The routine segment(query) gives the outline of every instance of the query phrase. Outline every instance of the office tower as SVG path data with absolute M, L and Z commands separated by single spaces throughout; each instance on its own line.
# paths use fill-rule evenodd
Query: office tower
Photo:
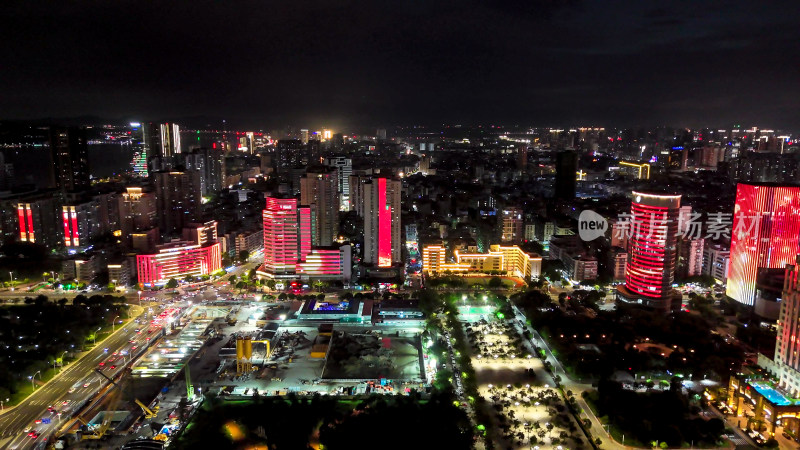
M 670 170 L 679 171 L 686 171 L 688 167 L 688 149 L 681 146 L 677 147 L 674 147 L 670 150 L 669 155 L 669 166 Z
M 309 130 L 307 129 L 301 129 L 300 134 L 300 140 L 303 145 L 307 145 L 309 141 Z
M 609 251 L 610 266 L 612 270 L 612 279 L 616 281 L 621 281 L 625 279 L 626 270 L 628 254 L 622 247 L 612 247 L 610 253 Z
M 501 227 L 501 242 L 505 243 L 516 242 L 521 242 L 523 238 L 523 217 L 522 210 L 517 207 L 508 207 L 503 209 L 499 218 Z
M 679 244 L 679 255 L 678 274 L 684 278 L 702 275 L 703 258 L 704 244 L 705 240 L 701 238 L 699 239 L 682 239 Z
M 528 159 L 528 150 L 526 145 L 522 144 L 517 146 L 516 151 L 516 165 L 518 170 L 525 171 L 527 167 Z M 577 166 L 576 169 L 577 172 Z
M 56 200 L 51 196 L 47 195 L 23 199 L 16 204 L 17 214 L 17 222 L 20 241 L 41 244 L 49 248 L 54 248 L 61 244 L 60 240 L 62 237 L 59 229 L 60 223 L 58 220 L 58 213 Z
M 119 196 L 119 206 L 120 226 L 124 242 L 127 242 L 131 234 L 135 231 L 139 231 L 151 229 L 157 225 L 157 202 L 154 193 L 144 192 L 141 187 L 128 187 L 125 192 Z
M 754 305 L 756 289 L 756 279 L 760 269 L 773 268 L 781 268 L 795 261 L 795 257 L 800 253 L 800 244 L 798 238 L 800 231 L 800 217 L 797 213 L 800 209 L 800 187 L 765 183 L 738 183 L 731 233 L 730 266 L 726 294 L 738 302 L 748 305 Z
M 199 223 L 187 224 L 182 231 L 182 240 L 200 245 L 216 242 L 218 241 L 218 222 L 213 220 L 203 223 Z
M 702 274 L 711 276 L 720 283 L 726 283 L 729 274 L 730 258 L 730 251 L 728 247 L 706 241 L 703 256 L 703 263 Z
M 99 208 L 99 204 L 95 201 L 86 202 L 62 206 L 62 222 L 64 237 L 64 245 L 67 249 L 76 250 L 89 245 L 89 238 L 95 235 L 99 234 L 101 223 L 98 216 Z
M 222 189 L 223 177 L 223 153 L 218 150 L 214 150 L 206 148 L 199 148 L 186 155 L 184 161 L 186 170 L 192 170 L 198 172 L 200 179 L 200 188 L 202 196 L 209 196 L 217 193 Z
M 338 178 L 336 168 L 320 167 L 315 169 L 311 169 L 300 179 L 300 204 L 311 208 L 312 220 L 312 246 L 331 246 L 338 235 L 339 217 Z
M 647 308 L 668 312 L 680 306 L 672 288 L 678 256 L 677 242 L 678 236 L 678 219 L 681 195 L 652 194 L 634 191 L 631 205 L 630 236 L 628 243 L 629 256 L 626 267 L 625 285 L 618 289 L 618 300 L 626 303 L 640 305 Z
M 245 135 L 247 139 L 247 144 L 248 154 L 252 155 L 255 154 L 255 147 L 256 145 L 255 140 L 255 136 L 253 132 L 246 132 Z
M 53 126 L 50 130 L 50 147 L 52 162 L 52 185 L 66 192 L 81 191 L 90 188 L 90 175 L 88 157 L 88 147 L 86 130 L 78 127 L 59 128 Z
M 153 173 L 155 181 L 155 190 L 157 205 L 159 227 L 162 235 L 170 235 L 181 231 L 185 225 L 199 220 L 201 213 L 201 200 L 200 175 L 197 171 L 188 170 L 184 171 L 163 171 Z
M 130 138 L 131 146 L 134 151 L 134 156 L 131 162 L 132 171 L 137 175 L 144 178 L 148 177 L 148 168 L 147 164 L 148 158 L 147 146 L 145 142 L 144 132 L 144 128 L 141 123 L 135 122 L 130 122 L 131 132 L 131 136 Z
M 559 151 L 556 156 L 555 198 L 559 199 L 570 200 L 575 198 L 576 186 L 578 156 L 576 152 L 572 151 Z
M 797 281 L 800 273 L 800 257 L 796 257 L 793 264 L 787 264 L 786 269 L 783 290 L 781 297 L 782 305 L 780 310 L 774 356 L 774 361 L 778 371 L 779 386 L 789 392 L 794 397 L 800 396 L 800 339 L 796 339 L 800 332 L 800 286 Z
M 310 141 L 307 145 L 308 164 L 320 164 L 322 161 L 322 146 L 320 141 L 314 140 L 315 141 Z
M 361 200 L 363 206 L 364 230 L 364 250 L 363 261 L 368 264 L 373 264 L 379 267 L 389 267 L 401 261 L 401 243 L 400 204 L 402 184 L 399 180 L 383 177 L 373 177 L 363 184 L 363 196 Z
M 263 212 L 264 242 L 264 260 L 263 271 L 272 276 L 291 275 L 295 274 L 297 261 L 304 261 L 311 250 L 311 209 L 306 206 L 299 206 L 297 198 L 266 197 L 266 208 Z
M 386 129 L 384 129 L 380 128 L 382 129 L 377 129 L 376 135 L 376 139 L 379 141 L 385 141 L 387 138 L 387 134 Z
M 312 246 L 311 208 L 298 205 L 298 199 L 292 198 L 266 197 L 266 208 L 263 212 L 263 235 L 264 263 L 258 272 L 262 277 L 291 279 L 298 278 L 305 280 L 314 279 L 325 279 L 349 281 L 351 277 L 351 249 L 349 245 L 343 245 L 336 248 L 317 248 Z
M 352 160 L 349 158 L 338 156 L 338 157 L 325 158 L 325 165 L 336 168 L 337 172 L 337 189 L 339 197 L 339 205 L 340 211 L 347 211 L 351 210 L 350 177 L 352 174 Z
M 276 147 L 276 162 L 275 160 L 276 172 L 280 175 L 288 175 L 291 169 L 297 167 L 304 167 L 309 164 L 308 150 L 308 146 L 302 144 L 301 140 L 292 139 L 288 140 L 279 140 Z
M 113 233 L 120 230 L 119 198 L 119 194 L 115 193 L 104 193 L 92 195 L 92 200 L 97 206 L 97 211 L 95 215 L 98 221 L 97 233 L 102 234 Z
M 344 145 L 344 137 L 343 133 L 334 133 L 330 144 L 331 144 L 331 148 L 335 151 L 340 151 L 343 149 Z
M 146 150 L 149 157 L 172 158 L 181 153 L 181 148 L 180 129 L 179 125 L 172 123 L 148 123 L 143 125 L 143 136 Z

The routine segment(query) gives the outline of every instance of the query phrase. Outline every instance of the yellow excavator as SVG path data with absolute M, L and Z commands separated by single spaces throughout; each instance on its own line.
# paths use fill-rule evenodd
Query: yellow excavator
M 145 414 L 145 419 L 150 419 L 155 418 L 160 408 L 159 406 L 155 406 L 152 410 L 149 408 L 139 400 L 138 399 L 134 399 L 135 403 L 142 409 Z

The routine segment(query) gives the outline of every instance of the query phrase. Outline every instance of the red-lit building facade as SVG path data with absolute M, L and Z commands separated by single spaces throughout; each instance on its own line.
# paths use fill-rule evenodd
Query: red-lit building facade
M 800 187 L 780 185 L 770 183 L 754 184 L 738 183 L 731 235 L 730 263 L 726 294 L 737 301 L 749 305 L 754 305 L 756 298 L 756 283 L 759 271 L 768 268 L 777 269 L 793 263 L 800 252 L 799 236 L 800 232 Z
M 678 255 L 677 243 L 678 237 L 678 220 L 681 195 L 652 194 L 633 191 L 629 226 L 628 259 L 626 267 L 625 284 L 618 288 L 617 301 L 656 310 L 669 311 L 680 307 L 679 294 L 676 302 L 676 294 L 672 287 Z
M 263 271 L 276 276 L 295 274 L 296 264 L 304 261 L 311 249 L 311 212 L 309 207 L 300 206 L 297 198 L 287 198 L 267 197 L 266 202 L 266 208 L 263 212 L 264 242 L 264 260 Z
M 97 202 L 92 201 L 83 203 L 64 205 L 61 208 L 61 219 L 63 231 L 64 245 L 68 250 L 78 250 L 89 245 L 89 238 L 99 233 L 101 224 L 98 214 L 99 210 Z
M 200 276 L 210 274 L 221 269 L 221 244 L 218 242 L 202 245 L 184 241 L 174 241 L 157 247 L 157 253 L 137 255 L 137 270 L 139 283 L 148 286 L 165 283 L 172 278 L 179 280 L 187 276 Z
M 346 280 L 350 278 L 351 269 L 350 245 L 338 247 L 312 247 L 312 216 L 311 207 L 300 205 L 297 198 L 289 198 L 267 197 L 266 208 L 263 212 L 264 240 L 264 263 L 258 272 L 261 276 L 279 279 L 339 279 Z
M 359 195 L 357 200 L 364 203 L 356 209 L 363 213 L 364 223 L 364 263 L 371 264 L 379 268 L 387 268 L 401 261 L 401 236 L 400 204 L 402 185 L 400 181 L 392 178 L 382 177 L 374 177 L 367 180 L 359 186 Z

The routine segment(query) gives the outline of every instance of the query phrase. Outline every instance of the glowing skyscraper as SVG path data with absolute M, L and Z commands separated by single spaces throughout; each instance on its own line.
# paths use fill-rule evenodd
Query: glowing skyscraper
M 357 210 L 363 211 L 364 221 L 364 262 L 379 267 L 389 267 L 401 260 L 400 203 L 402 183 L 398 180 L 384 177 L 374 177 L 363 183 L 363 196 L 360 200 L 364 207 Z
M 629 226 L 630 237 L 628 243 L 629 254 L 626 268 L 625 285 L 618 289 L 618 300 L 656 310 L 669 311 L 676 307 L 675 292 L 672 288 L 677 260 L 678 219 L 681 195 L 652 194 L 634 191 Z
M 263 271 L 273 276 L 288 275 L 294 276 L 297 262 L 304 262 L 306 257 L 311 252 L 311 212 L 309 207 L 299 206 L 297 198 L 285 198 L 267 197 L 266 202 L 266 208 L 263 212 L 264 240 L 264 262 Z
M 767 183 L 753 184 L 738 183 L 731 235 L 730 266 L 726 294 L 740 303 L 751 305 L 755 303 L 756 289 L 756 279 L 760 269 L 769 268 L 782 268 L 795 262 L 796 257 L 800 252 L 799 236 L 800 232 L 800 187 Z

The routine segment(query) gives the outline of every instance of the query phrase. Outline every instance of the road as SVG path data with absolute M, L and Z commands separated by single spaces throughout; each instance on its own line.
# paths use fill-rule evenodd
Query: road
M 63 410 L 65 419 L 87 399 L 94 395 L 104 383 L 100 376 L 94 372 L 100 363 L 106 361 L 112 354 L 132 345 L 130 339 L 145 345 L 146 337 L 136 332 L 137 326 L 133 321 L 123 326 L 66 368 L 54 378 L 42 386 L 11 410 L 0 416 L 0 448 L 22 449 L 31 447 L 44 441 L 56 428 L 61 416 L 48 412 L 47 407 L 52 406 L 57 410 Z M 22 431 L 31 425 L 42 434 L 38 439 L 31 439 Z M 121 369 L 121 365 L 115 369 L 107 368 L 104 372 L 109 378 Z M 50 424 L 34 425 L 35 420 L 44 418 L 52 420 Z M 142 308 L 137 311 L 132 310 L 139 318 L 148 312 Z M 90 383 L 89 387 L 83 388 L 84 383 Z M 64 400 L 68 401 L 68 405 L 63 405 Z M 73 394 L 68 392 L 75 387 Z

